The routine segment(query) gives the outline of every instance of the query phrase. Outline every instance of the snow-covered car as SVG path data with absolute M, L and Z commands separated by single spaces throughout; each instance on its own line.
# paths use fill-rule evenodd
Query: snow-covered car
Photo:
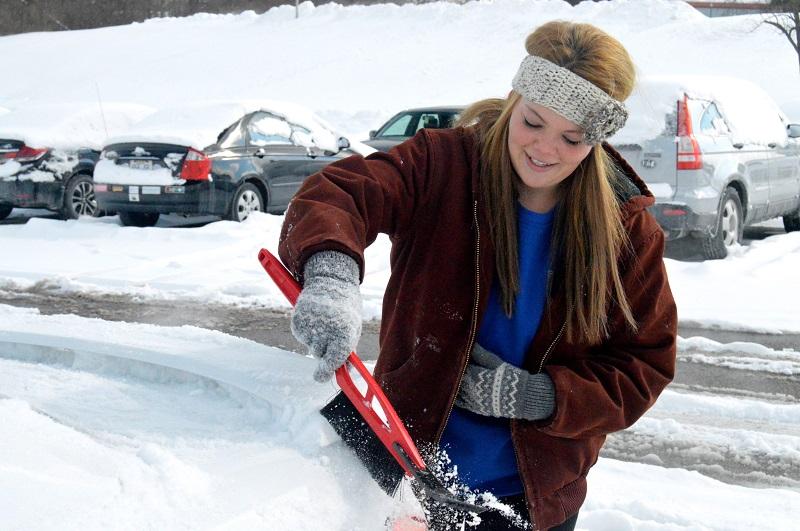
M 741 242 L 743 227 L 781 216 L 787 231 L 800 230 L 800 125 L 792 124 L 768 94 L 751 82 L 733 78 L 680 76 L 643 78 L 626 104 L 630 113 L 628 124 L 610 141 L 642 177 L 657 200 L 652 210 L 669 240 L 682 239 L 707 259 L 725 258 L 729 248 Z
M 423 128 L 450 128 L 455 124 L 465 107 L 461 106 L 446 106 L 442 107 L 431 107 L 408 109 L 397 113 L 378 129 L 369 133 L 369 138 L 364 143 L 378 150 L 385 152 L 396 145 L 415 135 L 417 131 Z
M 129 103 L 100 103 L 96 102 L 42 105 L 17 109 L 0 116 L 0 219 L 6 218 L 15 207 L 44 208 L 59 212 L 64 218 L 76 218 L 81 215 L 95 216 L 99 213 L 94 195 L 92 178 L 94 167 L 107 134 L 118 133 L 152 112 L 153 108 Z
M 160 214 L 213 215 L 240 222 L 254 211 L 282 213 L 304 179 L 333 161 L 355 154 L 368 155 L 376 150 L 338 134 L 320 118 L 301 106 L 278 101 L 214 101 L 163 109 L 150 116 L 122 135 L 109 140 L 95 169 L 95 192 L 100 208 L 119 213 L 122 225 L 149 226 L 156 224 Z

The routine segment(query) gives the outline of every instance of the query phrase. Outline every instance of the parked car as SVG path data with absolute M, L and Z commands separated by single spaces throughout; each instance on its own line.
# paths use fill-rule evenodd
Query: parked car
M 161 214 L 214 215 L 241 222 L 253 211 L 283 212 L 305 178 L 334 161 L 356 153 L 367 155 L 376 150 L 337 134 L 323 121 L 305 108 L 289 103 L 269 101 L 236 101 L 232 102 L 203 102 L 156 112 L 124 134 L 109 140 L 95 169 L 95 189 L 98 205 L 106 210 L 118 212 L 123 225 L 153 226 Z
M 380 151 L 386 152 L 392 147 L 415 135 L 417 131 L 423 128 L 452 128 L 465 106 L 448 106 L 446 107 L 431 107 L 410 109 L 402 111 L 391 118 L 376 131 L 370 131 L 368 140 L 364 143 Z
M 643 78 L 627 103 L 630 113 L 629 123 L 610 141 L 643 178 L 657 199 L 652 211 L 663 229 L 668 240 L 681 240 L 697 250 L 706 259 L 724 258 L 731 247 L 741 242 L 743 227 L 781 216 L 787 231 L 800 230 L 800 126 L 790 123 L 774 101 L 759 87 L 745 80 L 713 77 Z
M 120 131 L 153 111 L 150 107 L 124 103 L 85 104 L 71 103 L 58 105 L 42 105 L 14 110 L 0 116 L 0 219 L 6 218 L 15 207 L 42 208 L 59 212 L 65 218 L 76 218 L 81 215 L 98 215 L 99 211 L 94 197 L 92 175 L 106 134 Z

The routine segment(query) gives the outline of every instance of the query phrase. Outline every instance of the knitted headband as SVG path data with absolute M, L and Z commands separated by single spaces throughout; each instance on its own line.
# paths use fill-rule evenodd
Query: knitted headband
M 580 126 L 585 132 L 583 142 L 587 144 L 599 144 L 622 128 L 626 121 L 628 113 L 624 105 L 593 84 L 569 70 L 538 56 L 529 55 L 523 61 L 512 83 L 512 88 L 527 100 L 544 106 Z

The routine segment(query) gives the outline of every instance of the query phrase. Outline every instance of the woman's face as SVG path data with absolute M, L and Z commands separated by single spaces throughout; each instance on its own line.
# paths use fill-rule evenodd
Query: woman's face
M 509 125 L 508 148 L 513 167 L 520 179 L 522 184 L 519 191 L 522 204 L 530 210 L 543 213 L 553 209 L 558 199 L 557 186 L 572 173 L 591 151 L 592 146 L 582 143 L 583 130 L 574 123 L 545 107 L 520 98 L 512 112 Z

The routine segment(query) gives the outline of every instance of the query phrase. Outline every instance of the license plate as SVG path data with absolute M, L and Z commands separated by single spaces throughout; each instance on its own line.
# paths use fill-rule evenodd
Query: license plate
M 161 187 L 159 186 L 142 186 L 141 191 L 142 195 L 160 195 L 161 193 Z
M 142 170 L 153 170 L 153 160 L 139 160 L 135 159 L 129 161 L 128 164 L 131 169 Z
M 129 194 L 129 201 L 132 202 L 139 202 L 140 200 L 139 191 L 139 187 L 137 186 L 129 186 L 128 190 Z

